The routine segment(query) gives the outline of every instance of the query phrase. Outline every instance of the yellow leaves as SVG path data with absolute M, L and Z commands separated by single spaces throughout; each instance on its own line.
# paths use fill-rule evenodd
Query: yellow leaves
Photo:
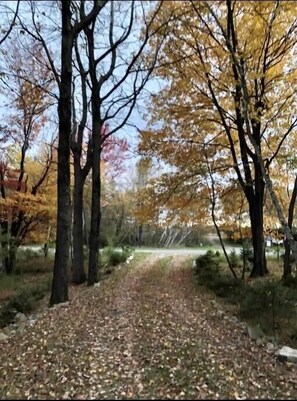
M 264 158 L 272 157 L 284 133 L 289 129 L 293 114 L 297 106 L 296 96 L 297 86 L 296 35 L 296 6 L 291 2 L 252 2 L 238 1 L 233 3 L 234 11 L 233 16 L 236 42 L 230 47 L 231 36 L 228 31 L 228 14 L 225 2 L 194 2 L 200 6 L 197 13 L 190 1 L 185 6 L 186 12 L 170 22 L 170 32 L 165 41 L 162 50 L 162 68 L 156 70 L 156 76 L 166 80 L 166 84 L 159 94 L 153 96 L 149 109 L 151 115 L 149 127 L 141 133 L 139 149 L 143 153 L 162 161 L 168 174 L 159 177 L 154 189 L 150 188 L 146 191 L 146 205 L 155 216 L 161 206 L 168 210 L 168 219 L 177 214 L 182 221 L 193 219 L 193 215 L 181 212 L 183 208 L 193 208 L 198 215 L 202 215 L 196 205 L 202 202 L 201 210 L 207 215 L 204 200 L 208 198 L 208 191 L 203 180 L 207 174 L 203 149 L 207 148 L 215 170 L 219 170 L 220 179 L 230 182 L 217 190 L 217 195 L 225 214 L 221 219 L 222 223 L 238 225 L 233 216 L 248 215 L 248 209 L 243 202 L 244 194 L 238 189 L 225 196 L 223 188 L 231 189 L 233 166 L 238 167 L 243 175 L 243 149 L 239 147 L 246 139 L 248 146 L 248 163 L 252 167 L 254 150 L 245 131 L 248 123 L 253 125 L 255 134 L 261 138 L 261 152 Z M 170 2 L 164 2 L 162 12 L 157 18 L 156 23 L 164 22 L 170 15 L 177 16 L 178 8 Z M 247 121 L 243 120 L 243 83 L 236 75 L 239 69 L 233 58 L 240 63 L 248 93 L 245 98 L 248 112 Z M 294 131 L 288 138 L 289 148 L 294 148 Z M 278 157 L 286 155 L 287 149 L 278 153 Z M 230 141 L 236 156 L 232 158 Z M 239 137 L 242 127 L 244 132 L 240 142 Z M 256 177 L 251 167 L 252 181 Z M 154 206 L 149 207 L 148 198 Z M 239 89 L 239 97 L 234 96 Z M 261 131 L 256 133 L 256 125 Z

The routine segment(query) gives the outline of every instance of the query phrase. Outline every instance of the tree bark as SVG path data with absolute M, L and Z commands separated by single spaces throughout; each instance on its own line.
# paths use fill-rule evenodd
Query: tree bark
M 291 262 L 290 258 L 291 252 L 291 248 L 289 239 L 286 236 L 285 241 L 285 251 L 284 260 L 283 273 L 283 277 L 284 279 L 290 276 L 291 276 Z M 289 206 L 288 215 L 288 227 L 292 230 L 293 219 L 294 215 L 294 209 L 296 201 L 297 193 L 297 176 L 296 176 Z
M 81 59 L 78 44 L 76 39 L 75 46 L 76 57 L 79 68 L 81 81 L 82 103 L 82 116 L 78 127 L 76 127 L 76 114 L 75 110 L 74 97 L 73 98 L 73 119 L 74 123 L 73 136 L 71 143 L 71 149 L 73 153 L 74 170 L 73 211 L 73 223 L 72 234 L 74 251 L 73 252 L 74 256 L 72 262 L 72 282 L 76 284 L 80 284 L 86 281 L 86 275 L 84 269 L 84 256 L 83 209 L 83 197 L 85 181 L 91 167 L 91 160 L 92 156 L 91 145 L 91 140 L 88 144 L 87 159 L 83 168 L 81 166 L 84 131 L 86 126 L 88 109 L 86 74 Z
M 8 274 L 12 273 L 15 269 L 16 265 L 16 259 L 17 249 L 15 246 L 11 246 L 9 249 L 8 256 L 8 264 L 6 267 L 6 273 Z
M 84 245 L 88 246 L 88 232 L 89 232 L 87 219 L 87 215 L 84 205 L 82 210 L 83 216 L 83 241 Z
M 3 243 L 3 241 L 1 245 L 2 247 L 2 264 L 4 268 L 5 274 L 10 275 L 15 269 L 16 265 L 16 261 L 17 247 L 9 245 L 8 244 L 7 242 Z
M 138 227 L 138 245 L 139 247 L 142 246 L 143 242 L 143 224 L 140 224 Z
M 101 192 L 100 161 L 101 155 L 101 144 L 100 133 L 101 129 L 100 118 L 98 114 L 99 107 L 96 107 L 97 102 L 96 101 L 92 108 L 93 116 L 92 115 L 93 123 L 92 121 L 93 151 L 92 180 L 91 216 L 89 242 L 89 255 L 88 278 L 88 285 L 94 285 L 98 280 L 98 260 L 99 252 L 100 230 L 101 210 L 100 206 Z
M 263 206 L 255 201 L 249 203 L 250 217 L 252 234 L 253 254 L 253 267 L 250 274 L 250 277 L 260 277 L 264 276 L 268 274 L 266 259 L 265 250 L 264 240 L 263 223 Z
M 246 193 L 249 206 L 249 211 L 251 226 L 252 235 L 253 253 L 253 267 L 250 274 L 250 277 L 260 277 L 264 276 L 268 274 L 266 259 L 264 239 L 264 231 L 263 227 L 264 219 L 264 193 L 265 185 L 259 165 L 255 162 L 255 176 L 254 191 L 252 191 L 247 188 Z
M 98 280 L 99 245 L 100 239 L 100 231 L 101 209 L 100 203 L 101 195 L 101 179 L 100 172 L 101 150 L 101 136 L 103 124 L 101 117 L 100 110 L 101 106 L 100 89 L 104 80 L 101 76 L 98 82 L 96 67 L 94 37 L 94 24 L 92 27 L 85 30 L 88 39 L 89 61 L 89 68 L 92 86 L 91 100 L 92 118 L 92 183 L 91 206 L 91 215 L 89 241 L 89 252 L 88 275 L 87 282 L 89 286 L 94 285 Z
M 76 284 L 80 284 L 86 282 L 86 275 L 84 269 L 83 232 L 83 217 L 82 213 L 83 203 L 83 193 L 84 181 L 81 176 L 80 171 L 75 171 L 75 179 L 73 195 L 73 254 L 72 277 L 72 282 Z
M 56 248 L 51 298 L 50 299 L 50 305 L 68 301 L 68 265 L 70 241 L 71 217 L 70 175 L 70 146 L 71 124 L 71 102 L 72 80 L 72 60 L 73 38 L 71 27 L 71 0 L 65 0 L 61 3 L 62 9 L 62 33 L 61 56 L 61 69 L 60 92 L 58 107 L 59 125 L 58 164 L 58 177 L 57 182 L 58 194 L 57 217 L 56 244 Z

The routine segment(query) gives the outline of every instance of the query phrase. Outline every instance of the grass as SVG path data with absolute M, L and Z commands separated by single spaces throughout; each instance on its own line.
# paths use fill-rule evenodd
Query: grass
M 161 271 L 165 271 L 165 273 L 169 269 L 172 262 L 172 256 L 168 256 L 163 258 L 158 261 L 158 266 Z
M 145 252 L 138 252 L 133 254 L 133 258 L 132 263 L 136 264 L 141 261 L 145 261 L 150 255 L 149 253 Z
M 136 247 L 137 250 L 145 250 L 149 251 L 150 250 L 154 251 L 156 249 L 180 250 L 184 249 L 185 250 L 191 250 L 189 249 L 198 250 L 196 249 L 202 250 L 215 249 L 218 247 L 214 245 L 208 245 L 198 246 L 200 245 L 194 246 L 187 246 L 183 245 L 177 246 L 178 245 L 174 245 L 172 246 L 164 247 L 154 246 L 156 247 L 150 246 L 146 246 Z

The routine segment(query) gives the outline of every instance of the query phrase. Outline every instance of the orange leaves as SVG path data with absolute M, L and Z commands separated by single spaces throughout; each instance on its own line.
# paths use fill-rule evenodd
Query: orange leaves
M 47 218 L 49 214 L 49 209 L 45 197 L 41 195 L 34 196 L 30 194 L 15 191 L 9 198 L 4 199 L 0 197 L 0 221 L 16 221 L 19 217 L 20 212 L 25 214 L 26 219 L 30 220 L 32 217 L 36 220 L 42 221 Z

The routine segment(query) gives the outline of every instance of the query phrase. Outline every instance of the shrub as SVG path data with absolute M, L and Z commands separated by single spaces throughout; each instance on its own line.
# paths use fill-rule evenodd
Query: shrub
M 199 272 L 200 269 L 211 269 L 218 270 L 220 264 L 219 257 L 220 256 L 218 252 L 214 253 L 213 251 L 209 250 L 206 253 L 200 256 L 196 259 L 196 268 Z
M 238 304 L 246 292 L 246 284 L 241 280 L 237 278 L 232 277 L 226 274 L 220 274 L 218 278 L 214 282 L 209 285 L 209 288 L 218 296 L 226 299 L 229 303 L 234 304 Z
M 43 298 L 50 289 L 51 283 L 51 275 L 47 275 L 43 280 L 33 284 L 29 284 L 24 288 L 18 290 L 17 294 L 9 299 L 4 305 L 1 309 L 0 318 L 0 326 L 2 327 L 12 322 L 14 317 L 17 312 L 28 313 L 34 310 L 38 301 Z
M 195 262 L 196 266 L 195 271 L 198 283 L 204 285 L 215 293 L 217 296 L 225 298 L 229 302 L 235 304 L 239 302 L 245 292 L 246 288 L 245 284 L 242 280 L 232 277 L 229 272 L 225 272 L 221 269 L 220 262 L 221 260 L 218 254 L 208 251 L 207 253 L 198 257 Z
M 109 256 L 109 265 L 114 266 L 115 266 L 126 261 L 126 256 L 123 252 L 119 251 L 113 251 Z
M 266 280 L 264 281 L 258 280 L 250 287 L 248 292 L 244 298 L 243 296 L 240 306 L 240 314 L 243 318 L 251 320 L 257 320 L 267 332 L 274 333 L 281 328 L 281 327 L 285 321 L 287 326 L 290 319 L 296 320 L 297 315 L 296 308 L 297 294 L 295 290 L 284 286 L 281 282 L 274 280 Z
M 14 309 L 19 312 L 26 313 L 30 312 L 34 309 L 35 305 L 35 299 L 34 295 L 30 292 L 30 289 L 26 289 L 21 292 L 10 299 L 8 303 L 8 308 L 10 309 Z
M 293 276 L 291 275 L 287 277 L 283 280 L 283 285 L 290 288 L 297 289 L 297 276 Z
M 245 245 L 240 251 L 240 255 L 242 260 L 243 260 L 243 265 L 245 266 L 245 270 L 250 271 L 251 269 L 252 262 L 253 258 L 253 250 L 249 245 Z
M 218 296 L 224 298 L 227 302 L 238 305 L 241 318 L 250 322 L 259 324 L 266 335 L 273 335 L 274 338 L 278 337 L 284 342 L 290 342 L 295 348 L 297 345 L 297 277 L 288 277 L 284 282 L 271 278 L 259 278 L 249 285 L 243 280 L 237 279 L 231 276 L 230 272 L 226 271 L 220 267 L 220 259 L 211 252 L 207 252 L 196 259 L 195 264 L 195 275 L 199 284 L 208 288 Z
M 102 255 L 102 263 L 112 267 L 119 265 L 120 263 L 124 263 L 132 253 L 132 248 L 128 247 L 123 247 L 122 250 L 116 250 L 112 247 L 108 247 L 103 250 Z
M 219 277 L 220 258 L 215 253 L 210 250 L 209 249 L 206 253 L 198 257 L 195 261 L 195 272 L 198 278 L 198 281 L 202 284 L 208 283 L 208 284 L 216 282 L 214 281 Z
M 240 267 L 240 262 L 239 257 L 236 253 L 234 249 L 233 248 L 229 255 L 229 260 L 232 268 L 236 268 Z

